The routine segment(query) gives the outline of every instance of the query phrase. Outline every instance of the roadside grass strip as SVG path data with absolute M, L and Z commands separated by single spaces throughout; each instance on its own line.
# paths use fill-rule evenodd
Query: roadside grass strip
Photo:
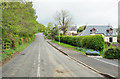
M 28 42 L 19 46 L 18 48 L 14 49 L 7 49 L 3 51 L 0 55 L 0 60 L 2 60 L 2 63 L 1 61 L 0 66 L 3 65 L 9 61 L 16 56 L 21 52 L 33 42 L 33 40 L 32 40 Z
M 95 51 L 92 49 L 87 49 L 73 46 L 68 44 L 62 43 L 60 43 L 60 45 L 61 46 L 68 48 L 81 53 L 87 55 L 92 55 L 96 56 L 100 55 L 100 53 L 96 51 Z M 58 44 L 59 44 L 59 42 L 58 41 L 52 40 L 51 42 Z

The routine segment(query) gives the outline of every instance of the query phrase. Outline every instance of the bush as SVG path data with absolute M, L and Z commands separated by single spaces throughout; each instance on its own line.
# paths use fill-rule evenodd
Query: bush
M 16 37 L 15 36 L 14 42 L 15 46 L 14 44 L 15 48 L 17 48 L 19 47 L 19 39 Z
M 85 47 L 83 48 L 93 49 L 98 51 L 99 49 L 99 51 L 103 50 L 105 46 L 104 39 L 102 35 L 91 35 L 89 36 L 60 36 L 60 41 L 64 43 L 79 47 Z M 59 41 L 59 36 L 56 36 L 55 39 L 57 41 Z
M 45 32 L 42 33 L 46 36 L 49 35 Z
M 7 42 L 11 44 L 12 44 L 12 41 L 11 40 L 7 38 L 5 38 L 1 39 L 6 43 Z
M 91 36 L 85 37 L 86 39 L 85 43 L 86 41 L 86 46 L 84 47 L 88 47 L 86 48 L 97 50 L 97 51 L 100 50 L 100 51 L 103 50 L 105 45 L 103 36 L 101 35 L 93 35 Z
M 20 38 L 19 41 L 19 45 L 20 45 L 24 44 L 22 42 L 22 38 Z
M 120 50 L 117 48 L 108 48 L 110 49 L 106 50 L 104 55 L 106 55 L 103 57 L 107 58 L 112 59 L 118 59 L 119 58 L 120 60 Z
M 119 39 L 118 37 L 117 42 L 120 43 L 120 38 Z
M 111 45 L 111 43 L 107 42 L 104 43 L 109 46 Z
M 7 50 L 2 51 L 9 56 L 11 56 L 14 52 L 14 50 L 10 49 L 5 49 Z
M 49 36 L 47 36 L 47 39 L 51 39 L 51 37 Z

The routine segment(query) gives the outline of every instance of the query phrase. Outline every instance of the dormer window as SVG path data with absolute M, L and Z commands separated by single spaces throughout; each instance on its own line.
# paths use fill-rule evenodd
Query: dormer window
M 96 30 L 97 29 L 93 28 L 89 31 L 92 33 L 96 33 Z
M 111 34 L 113 33 L 113 29 L 111 28 L 106 31 Z

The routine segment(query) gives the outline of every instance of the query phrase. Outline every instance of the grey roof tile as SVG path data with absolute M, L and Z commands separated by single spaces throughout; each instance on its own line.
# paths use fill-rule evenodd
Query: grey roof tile
M 111 27 L 113 26 L 108 26 L 94 25 L 90 25 L 86 26 L 86 28 L 82 33 L 82 34 L 78 36 L 90 35 L 90 30 L 93 28 L 97 29 L 96 30 L 96 34 L 101 34 L 101 33 L 105 35 L 106 36 L 117 36 L 117 34 L 116 29 L 113 28 Z M 111 34 L 107 33 L 107 30 L 110 29 L 111 28 L 113 29 L 113 33 Z

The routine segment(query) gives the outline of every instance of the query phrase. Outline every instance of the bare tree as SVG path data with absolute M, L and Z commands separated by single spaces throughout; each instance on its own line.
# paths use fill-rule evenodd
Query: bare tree
M 68 27 L 70 26 L 72 22 L 71 23 L 72 18 L 69 13 L 69 12 L 65 10 L 61 10 L 61 12 L 57 12 L 55 18 L 55 22 L 56 20 L 57 24 L 61 26 L 61 30 L 63 31 L 63 35 L 65 35 L 66 32 Z

